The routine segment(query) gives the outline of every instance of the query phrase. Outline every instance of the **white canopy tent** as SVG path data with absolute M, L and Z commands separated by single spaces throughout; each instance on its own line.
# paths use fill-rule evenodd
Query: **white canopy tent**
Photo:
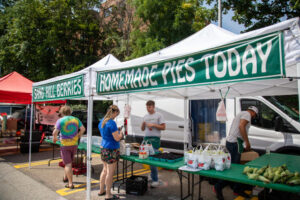
M 297 65 L 300 61 L 300 39 L 299 18 L 294 18 L 268 27 L 242 34 L 236 35 L 214 25 L 210 25 L 191 36 L 175 44 L 146 56 L 125 62 L 120 63 L 108 64 L 97 70 L 97 83 L 95 73 L 93 75 L 94 67 L 90 66 L 89 73 L 78 73 L 78 75 L 85 74 L 84 83 L 84 93 L 74 98 L 88 98 L 88 162 L 89 162 L 91 150 L 90 146 L 91 142 L 92 104 L 93 98 L 108 99 L 128 99 L 129 94 L 131 99 L 137 98 L 147 99 L 157 96 L 164 98 L 178 98 L 185 99 L 185 134 L 188 134 L 187 125 L 187 99 L 205 99 L 220 98 L 219 89 L 226 89 L 230 86 L 230 90 L 227 97 L 244 96 L 298 94 L 297 81 L 283 78 L 285 76 L 295 76 L 297 71 Z M 140 80 L 143 76 L 141 71 L 142 67 L 148 66 L 152 65 L 152 69 L 156 69 L 158 64 L 169 61 L 175 63 L 181 62 L 181 58 L 199 54 L 205 66 L 207 55 L 203 56 L 202 53 L 208 53 L 215 52 L 215 67 L 215 73 L 220 73 L 218 66 L 219 59 L 223 59 L 223 70 L 226 67 L 225 60 L 218 51 L 224 49 L 228 53 L 228 49 L 234 45 L 238 48 L 243 45 L 248 53 L 253 56 L 257 54 L 247 48 L 255 43 L 260 54 L 264 55 L 270 50 L 268 45 L 274 43 L 281 49 L 271 58 L 267 62 L 277 60 L 272 63 L 278 66 L 279 73 L 271 76 L 267 76 L 263 78 L 255 77 L 233 80 L 217 81 L 213 81 L 205 83 L 186 84 L 178 85 L 167 85 L 149 89 L 132 85 L 141 85 Z M 33 95 L 33 101 L 43 101 L 51 99 L 60 99 L 57 94 L 60 89 L 56 90 L 59 85 L 54 86 L 53 82 L 62 81 L 71 77 L 67 76 L 58 78 L 58 77 L 34 84 Z M 123 84 L 125 82 L 122 78 L 122 71 L 131 70 L 134 68 L 140 75 L 135 75 L 134 80 L 131 84 L 131 91 L 129 85 Z M 87 199 L 90 199 L 90 167 L 88 164 L 87 189 Z M 115 76 L 115 83 L 112 82 L 106 85 L 103 81 L 107 79 L 109 73 Z M 154 72 L 148 70 L 148 76 L 145 76 L 151 81 L 151 77 L 156 77 Z M 71 81 L 69 85 L 74 88 L 79 81 Z M 269 39 L 266 43 L 263 51 L 260 42 Z M 73 94 L 70 96 L 66 88 L 64 98 L 68 97 L 73 98 Z M 243 57 L 243 62 L 249 63 L 247 55 Z M 186 71 L 186 80 L 191 79 L 191 75 Z M 45 93 L 50 90 L 57 95 L 51 95 L 51 92 Z M 185 67 L 192 72 L 190 65 Z M 176 65 L 180 67 L 176 72 L 181 70 L 180 63 Z M 226 62 L 233 62 L 229 58 Z M 109 88 L 114 89 L 108 93 Z M 262 67 L 266 61 L 262 61 Z M 169 71 L 173 74 L 171 67 Z M 238 56 L 239 52 L 234 55 Z M 200 75 L 206 74 L 201 72 Z M 164 81 L 167 82 L 165 77 Z
M 91 88 L 95 88 L 96 86 L 96 79 L 94 79 L 89 77 L 89 71 L 92 70 L 92 75 L 94 76 L 95 71 L 103 70 L 110 66 L 115 65 L 121 63 L 118 59 L 111 54 L 109 54 L 103 58 L 95 63 L 79 71 L 69 74 L 58 76 L 53 78 L 38 82 L 33 83 L 33 87 L 37 88 L 40 86 L 50 85 L 54 83 L 64 82 L 75 77 L 84 75 L 83 76 L 83 93 L 80 97 L 76 96 L 74 97 L 71 95 L 66 95 L 59 97 L 55 97 L 51 96 L 51 92 L 48 93 L 50 97 L 47 97 L 47 95 L 44 96 L 44 99 L 50 99 L 48 100 L 59 99 L 71 99 L 69 98 L 83 99 L 87 100 L 88 98 L 89 89 Z M 92 85 L 88 82 L 92 79 Z M 38 99 L 34 101 L 38 101 L 41 99 Z
M 92 129 L 92 124 L 93 102 L 93 97 L 91 89 L 96 87 L 96 83 L 95 74 L 95 70 L 101 70 L 107 68 L 108 66 L 120 63 L 120 61 L 111 54 L 109 54 L 97 62 L 82 70 L 73 73 L 52 78 L 44 81 L 38 82 L 33 84 L 33 100 L 36 94 L 34 87 L 38 88 L 42 85 L 44 95 L 42 99 L 47 99 L 51 100 L 58 99 L 75 99 L 88 100 L 88 113 L 87 132 L 88 138 L 87 143 L 91 145 Z M 90 172 L 91 164 L 91 146 L 87 144 L 87 183 L 88 187 L 87 194 L 89 200 L 90 198 L 90 188 L 91 170 Z M 68 88 L 61 92 L 65 94 L 60 96 L 62 97 L 58 97 L 58 93 L 54 94 L 57 88 L 52 87 L 53 86 L 57 87 L 60 85 L 65 88 Z M 81 81 L 79 86 L 82 91 L 79 95 L 69 95 L 76 93 L 71 89 L 73 88 L 74 90 L 79 81 Z M 32 121 L 31 119 L 30 128 L 30 149 L 31 147 Z M 31 166 L 31 149 L 29 152 L 29 169 Z M 81 77 L 81 79 L 77 79 L 77 83 L 69 84 L 75 79 L 75 81 L 77 77 Z M 68 87 L 71 85 L 72 88 Z M 33 113 L 33 110 L 30 111 Z M 31 108 L 33 109 L 33 105 Z
M 123 69 L 160 62 L 170 59 L 192 54 L 210 49 L 214 49 L 234 43 L 276 32 L 277 31 L 282 31 L 284 36 L 284 58 L 286 74 L 285 77 L 294 77 L 297 73 L 296 65 L 300 62 L 300 39 L 299 18 L 294 18 L 289 20 L 270 26 L 246 33 L 238 35 L 236 35 L 217 26 L 212 24 L 209 25 L 193 35 L 175 44 L 154 53 L 129 61 L 120 63 L 109 68 L 110 71 Z M 296 80 L 291 81 L 288 79 L 265 79 L 253 81 L 224 83 L 224 84 L 214 82 L 198 87 L 194 85 L 191 87 L 188 85 L 184 87 L 168 88 L 170 87 L 148 90 L 137 90 L 130 94 L 131 97 L 144 95 L 149 96 L 150 95 L 165 97 L 197 99 L 203 99 L 220 98 L 218 89 L 224 89 L 230 87 L 230 92 L 228 93 L 228 97 L 242 96 L 251 96 L 266 95 L 280 95 L 297 94 L 298 90 Z M 107 98 L 112 98 L 116 95 L 109 95 L 108 93 Z M 122 93 L 131 93 L 126 91 L 125 91 Z

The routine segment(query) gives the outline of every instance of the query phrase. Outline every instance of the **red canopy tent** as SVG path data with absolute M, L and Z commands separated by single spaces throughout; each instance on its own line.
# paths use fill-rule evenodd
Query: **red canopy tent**
M 1 78 L 0 79 L 0 102 L 2 103 L 6 103 L 27 104 L 31 104 L 32 102 L 32 96 L 31 98 L 32 90 L 32 86 L 33 82 L 30 80 L 26 78 L 17 72 L 13 72 Z M 58 100 L 60 101 L 50 102 L 53 103 L 64 103 L 67 101 Z M 41 103 L 46 103 L 44 102 L 38 102 Z

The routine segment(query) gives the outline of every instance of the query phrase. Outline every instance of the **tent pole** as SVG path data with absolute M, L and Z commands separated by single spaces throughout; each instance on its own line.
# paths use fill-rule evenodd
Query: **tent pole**
M 300 108 L 300 79 L 297 79 L 298 89 L 298 111 Z M 300 63 L 297 63 L 297 76 L 300 77 Z M 300 111 L 299 113 L 299 122 L 300 120 Z
M 89 200 L 91 199 L 91 149 L 92 141 L 91 143 L 92 135 L 92 130 L 93 104 L 92 78 L 92 68 L 90 68 L 89 71 L 89 89 L 88 104 L 88 108 L 87 127 L 87 184 L 86 199 Z
M 188 135 L 188 126 L 187 111 L 187 104 L 188 100 L 186 96 L 184 99 L 184 152 L 187 151 Z
M 28 105 L 30 104 L 26 105 L 25 114 L 25 118 L 24 131 L 25 134 L 26 130 L 27 126 L 26 128 L 27 120 L 27 115 Z
M 31 110 L 30 125 L 30 130 L 29 135 L 30 133 L 29 142 L 29 170 L 31 167 L 31 149 L 32 133 L 33 119 L 33 102 L 31 105 Z M 25 129 L 25 133 L 26 135 L 26 131 Z

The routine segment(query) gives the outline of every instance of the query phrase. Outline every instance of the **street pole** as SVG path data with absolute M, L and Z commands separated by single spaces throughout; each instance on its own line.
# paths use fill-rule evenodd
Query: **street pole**
M 218 0 L 218 26 L 221 27 L 222 27 L 222 11 L 221 0 Z

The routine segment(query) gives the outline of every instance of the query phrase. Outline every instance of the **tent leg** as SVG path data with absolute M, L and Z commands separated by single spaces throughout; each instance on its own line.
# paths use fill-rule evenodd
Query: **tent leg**
M 30 133 L 29 142 L 29 170 L 31 167 L 31 148 L 32 134 L 33 119 L 33 104 L 31 104 L 31 110 L 30 125 L 30 130 L 29 135 Z M 25 132 L 26 134 L 26 129 Z
M 186 96 L 184 99 L 184 152 L 187 151 L 188 137 L 188 123 L 187 112 L 187 108 L 188 100 Z
M 87 126 L 87 184 L 86 199 L 89 200 L 91 199 L 91 149 L 92 141 L 91 143 L 92 135 L 92 130 L 93 104 L 92 87 L 89 88 L 88 107 Z M 91 87 L 92 79 L 92 69 L 90 69 L 89 72 L 90 81 L 90 85 Z
M 298 111 L 300 108 L 300 79 L 297 79 L 298 87 Z M 300 77 L 300 63 L 297 63 L 297 77 Z M 300 119 L 300 112 L 299 114 L 299 121 Z

